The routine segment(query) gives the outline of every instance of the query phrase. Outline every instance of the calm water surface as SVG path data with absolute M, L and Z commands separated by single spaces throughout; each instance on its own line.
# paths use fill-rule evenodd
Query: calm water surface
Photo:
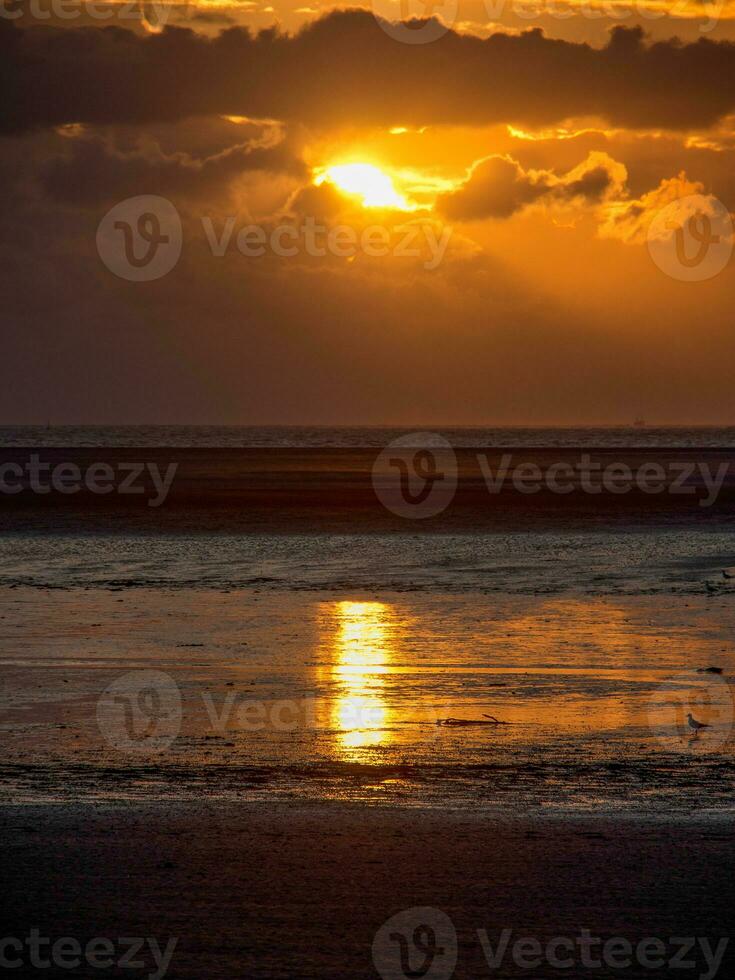
M 441 435 L 456 447 L 708 447 L 725 448 L 735 446 L 735 426 L 659 427 L 654 426 L 564 427 L 484 427 L 418 426 L 411 428 L 382 427 L 261 426 L 14 426 L 0 426 L 0 446 L 191 447 L 380 447 L 400 436 L 415 432 L 432 432 Z
M 16 801 L 27 799 L 312 798 L 415 805 L 567 810 L 695 811 L 732 809 L 735 789 L 732 674 L 735 669 L 735 577 L 735 548 L 729 526 L 474 535 L 170 535 L 9 533 L 0 539 L 0 798 Z M 406 430 L 207 427 L 4 427 L 0 445 L 381 446 Z M 608 429 L 445 429 L 440 432 L 457 446 L 735 446 L 735 429 Z M 154 748 L 145 741 L 167 717 L 165 692 L 173 690 L 181 711 L 169 741 Z M 108 686 L 132 675 L 143 687 L 110 717 Z M 122 749 L 113 729 L 128 721 L 141 751 Z M 685 726 L 688 709 L 713 726 L 695 739 Z M 484 721 L 488 714 L 504 724 L 446 727 L 441 720 Z M 722 675 L 697 672 L 710 664 L 722 668 Z

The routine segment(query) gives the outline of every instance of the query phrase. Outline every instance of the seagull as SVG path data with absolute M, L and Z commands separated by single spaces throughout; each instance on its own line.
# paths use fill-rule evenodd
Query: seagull
M 687 713 L 687 717 L 689 728 L 693 730 L 696 737 L 701 729 L 711 727 L 709 724 L 704 723 L 700 722 L 693 717 L 691 713 Z

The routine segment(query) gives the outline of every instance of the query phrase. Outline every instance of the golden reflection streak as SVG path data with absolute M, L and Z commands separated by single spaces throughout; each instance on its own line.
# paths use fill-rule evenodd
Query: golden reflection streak
M 393 649 L 393 631 L 396 616 L 390 606 L 380 602 L 364 602 L 342 601 L 330 606 L 328 614 L 329 635 L 327 640 L 331 663 L 330 676 L 338 689 L 330 710 L 330 725 L 339 730 L 339 744 L 345 757 L 352 758 L 355 750 L 383 744 L 391 737 L 385 728 L 391 712 L 383 696 L 385 683 L 384 675 L 389 672 Z

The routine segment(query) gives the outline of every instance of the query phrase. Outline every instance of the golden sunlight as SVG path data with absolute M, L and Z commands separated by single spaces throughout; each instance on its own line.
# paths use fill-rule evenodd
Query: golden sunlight
M 397 191 L 390 176 L 373 164 L 363 163 L 348 163 L 329 166 L 316 176 L 315 184 L 320 185 L 326 181 L 332 184 L 341 192 L 359 197 L 363 207 L 390 208 L 404 210 L 412 209 L 404 196 Z
M 333 659 L 330 676 L 336 683 L 336 693 L 331 722 L 340 732 L 339 740 L 343 757 L 352 758 L 352 750 L 384 744 L 389 736 L 384 727 L 388 719 L 389 711 L 383 696 L 384 682 L 383 675 L 388 672 L 393 649 L 392 640 L 394 617 L 390 606 L 379 602 L 358 602 L 342 601 L 330 607 L 330 652 Z

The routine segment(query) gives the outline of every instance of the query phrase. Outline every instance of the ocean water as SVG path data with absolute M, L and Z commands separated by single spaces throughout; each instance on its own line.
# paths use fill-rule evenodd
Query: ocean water
M 413 427 L 231 426 L 140 425 L 136 426 L 6 426 L 0 426 L 0 447 L 29 447 L 52 446 L 77 447 L 220 447 L 381 447 L 395 438 L 417 432 L 430 432 L 440 435 L 456 447 L 581 447 L 588 448 L 640 447 L 729 448 L 735 446 L 735 426 L 658 427 L 654 426 L 563 427 L 487 427 L 417 426 Z
M 363 534 L 182 533 L 135 534 L 111 521 L 106 534 L 17 527 L 0 538 L 0 798 L 11 800 L 142 799 L 327 799 L 409 806 L 518 808 L 524 810 L 678 812 L 733 810 L 735 703 L 730 678 L 735 670 L 735 543 L 730 526 L 693 518 L 689 525 L 502 531 L 490 534 Z M 381 446 L 406 430 L 164 427 L 15 428 L 0 431 L 5 446 Z M 458 446 L 735 446 L 735 429 L 605 429 L 445 429 L 439 433 Z M 142 752 L 121 747 L 109 709 L 109 685 L 131 682 L 142 686 L 128 704 L 139 716 Z M 182 706 L 176 729 L 159 752 L 147 747 L 146 734 L 171 689 Z M 687 731 L 686 710 L 713 725 L 699 738 Z M 443 719 L 484 722 L 489 714 L 503 724 L 444 726 Z M 709 664 L 721 667 L 722 675 L 699 673 Z
M 483 595 L 708 595 L 707 582 L 720 598 L 735 597 L 735 579 L 725 579 L 722 571 L 735 567 L 735 540 L 730 529 L 690 527 L 575 531 L 522 531 L 487 534 L 256 534 L 206 533 L 138 535 L 123 532 L 99 534 L 17 532 L 0 537 L 0 587 L 137 589 L 144 588 L 211 590 L 253 588 L 263 592 L 333 591 L 349 597 L 377 595 L 383 590 L 432 594 Z

